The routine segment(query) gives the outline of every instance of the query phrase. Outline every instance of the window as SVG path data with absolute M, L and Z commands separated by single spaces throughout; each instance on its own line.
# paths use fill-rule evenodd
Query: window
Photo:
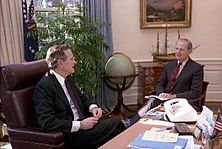
M 75 9 L 78 4 L 80 4 L 81 0 L 34 0 L 34 3 L 35 11 L 40 12 L 46 12 L 55 11 L 57 10 L 56 6 L 57 8 L 58 4 L 62 2 L 63 4 L 64 2 L 65 7 L 68 9 Z

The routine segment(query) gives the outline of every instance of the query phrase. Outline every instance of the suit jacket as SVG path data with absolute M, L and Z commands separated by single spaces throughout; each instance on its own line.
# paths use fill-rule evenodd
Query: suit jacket
M 33 99 L 35 108 L 35 112 L 37 121 L 37 125 L 41 128 L 46 131 L 60 131 L 71 132 L 72 122 L 74 119 L 73 113 L 70 106 L 69 102 L 60 84 L 57 79 L 53 74 L 47 73 L 38 83 L 35 88 L 33 96 Z M 77 100 L 79 108 L 85 117 L 89 115 L 89 106 L 93 103 L 87 97 L 80 93 L 74 84 L 74 82 L 72 78 L 72 76 L 68 76 L 67 78 L 72 87 L 73 92 L 75 97 L 75 100 Z
M 177 98 L 184 98 L 188 99 L 189 102 L 192 102 L 192 99 L 194 99 L 200 96 L 202 90 L 203 82 L 203 66 L 194 61 L 190 58 L 189 59 L 178 76 L 172 89 L 170 87 L 169 82 L 170 76 L 177 64 L 177 60 L 170 62 L 166 65 L 160 78 L 157 83 L 156 90 L 157 95 L 158 95 L 163 92 L 168 93 L 176 94 Z

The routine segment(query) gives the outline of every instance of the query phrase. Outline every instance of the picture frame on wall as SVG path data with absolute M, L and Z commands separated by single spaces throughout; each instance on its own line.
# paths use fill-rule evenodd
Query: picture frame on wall
M 167 28 L 165 27 L 174 28 L 180 28 L 184 27 L 188 28 L 191 27 L 191 22 L 192 4 L 192 0 L 140 0 L 140 28 L 144 29 L 149 28 L 147 29 L 158 28 Z

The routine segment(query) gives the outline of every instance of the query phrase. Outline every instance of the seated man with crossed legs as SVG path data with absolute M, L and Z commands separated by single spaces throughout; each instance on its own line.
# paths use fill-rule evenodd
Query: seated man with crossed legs
M 75 85 L 73 77 L 71 76 L 75 71 L 75 67 L 74 67 L 77 63 L 74 58 L 73 54 L 70 48 L 66 45 L 55 45 L 48 49 L 46 59 L 50 70 L 38 83 L 35 88 L 33 98 L 37 123 L 38 127 L 44 131 L 64 131 L 65 145 L 67 149 L 95 149 L 99 147 L 123 131 L 125 127 L 122 122 L 118 119 L 110 118 L 102 119 L 102 110 L 98 107 L 96 103 L 91 100 L 86 96 L 79 91 Z

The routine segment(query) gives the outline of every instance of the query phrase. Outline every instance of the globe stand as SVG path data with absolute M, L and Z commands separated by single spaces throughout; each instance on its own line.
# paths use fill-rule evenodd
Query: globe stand
M 138 76 L 138 74 L 134 74 L 134 75 L 123 76 L 113 77 L 104 75 L 103 77 L 105 81 L 105 84 L 111 89 L 118 92 L 118 94 L 117 99 L 118 99 L 116 104 L 113 110 L 109 112 L 104 116 L 107 116 L 114 115 L 114 116 L 122 118 L 126 118 L 126 116 L 123 112 L 123 108 L 131 112 L 135 112 L 134 110 L 130 109 L 123 103 L 123 99 L 122 92 L 127 89 L 132 85 L 134 81 L 136 76 Z M 115 83 L 112 81 L 110 80 L 120 80 L 123 82 L 121 83 Z M 127 83 L 127 79 L 132 79 L 128 82 Z

